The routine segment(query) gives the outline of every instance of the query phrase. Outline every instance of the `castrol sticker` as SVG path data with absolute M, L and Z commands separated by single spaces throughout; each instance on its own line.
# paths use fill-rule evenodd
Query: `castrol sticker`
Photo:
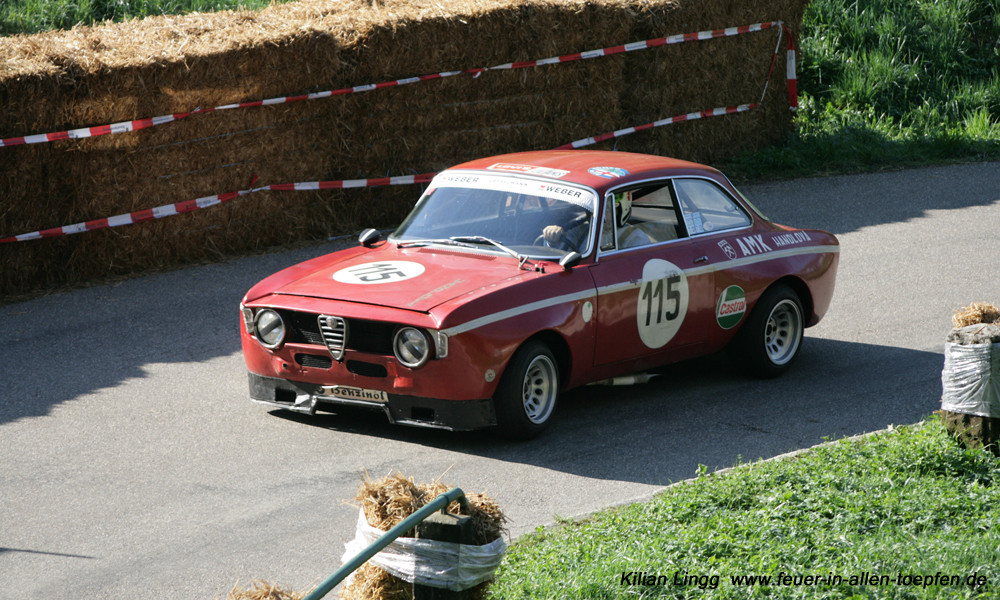
M 381 262 L 365 263 L 351 266 L 340 270 L 333 274 L 333 279 L 341 283 L 363 285 L 389 283 L 411 279 L 417 277 L 423 273 L 425 268 L 422 264 L 409 261 L 383 261 Z
M 746 299 L 744 290 L 738 286 L 733 285 L 726 288 L 720 295 L 717 305 L 717 310 L 716 315 L 718 324 L 724 329 L 730 329 L 734 327 L 741 321 L 746 309 Z
M 677 334 L 683 322 L 688 308 L 689 292 L 686 276 L 682 270 L 671 262 L 659 259 L 651 259 L 644 264 L 637 302 L 637 325 L 640 338 L 644 345 L 654 349 L 663 347 Z

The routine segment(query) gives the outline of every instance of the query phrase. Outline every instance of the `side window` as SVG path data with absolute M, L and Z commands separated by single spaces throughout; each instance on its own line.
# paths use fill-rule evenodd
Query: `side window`
M 612 251 L 616 249 L 615 229 L 614 206 L 613 197 L 609 194 L 605 200 L 605 207 L 603 213 L 604 217 L 603 219 L 600 237 L 600 251 Z
M 751 224 L 750 219 L 722 189 L 707 180 L 679 178 L 675 180 L 675 188 L 688 232 L 693 235 L 743 227 Z
M 631 188 L 617 190 L 606 197 L 605 218 L 602 228 L 601 241 L 601 250 L 627 249 L 651 245 L 680 238 L 684 236 L 672 188 L 667 180 L 663 180 Z
M 685 237 L 681 225 L 672 188 L 666 180 L 638 188 L 632 192 L 631 215 L 627 226 L 630 230 L 619 233 L 619 246 L 634 246 L 659 243 Z M 631 237 L 631 243 L 623 244 L 622 239 Z

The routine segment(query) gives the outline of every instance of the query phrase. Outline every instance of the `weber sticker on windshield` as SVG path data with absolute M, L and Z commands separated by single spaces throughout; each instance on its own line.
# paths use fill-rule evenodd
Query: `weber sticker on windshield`
M 685 273 L 673 263 L 659 259 L 652 259 L 645 263 L 640 284 L 636 312 L 639 337 L 648 348 L 660 348 L 666 345 L 678 332 L 684 320 L 688 307 L 689 291 Z
M 344 268 L 333 274 L 333 279 L 341 283 L 367 285 L 397 282 L 414 278 L 422 274 L 425 270 L 424 266 L 418 263 L 409 261 L 384 261 L 380 262 L 365 263 Z

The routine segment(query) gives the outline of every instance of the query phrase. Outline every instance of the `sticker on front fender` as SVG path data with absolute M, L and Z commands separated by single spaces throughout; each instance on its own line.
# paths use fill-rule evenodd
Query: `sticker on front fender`
M 322 386 L 319 391 L 320 396 L 329 396 L 351 400 L 360 400 L 374 402 L 388 402 L 388 394 L 384 391 L 375 390 L 346 386 L 332 385 L 334 386 Z

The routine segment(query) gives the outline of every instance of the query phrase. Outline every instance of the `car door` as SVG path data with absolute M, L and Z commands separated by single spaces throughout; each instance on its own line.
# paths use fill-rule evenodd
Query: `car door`
M 597 259 L 590 269 L 597 289 L 595 366 L 623 363 L 623 370 L 639 370 L 695 354 L 704 343 L 704 329 L 714 318 L 714 271 L 711 258 L 687 232 L 687 227 L 669 179 L 659 179 L 612 190 L 605 198 Z M 616 200 L 622 194 L 631 194 L 631 214 L 626 221 L 619 221 Z
M 745 317 L 748 306 L 747 297 L 751 285 L 758 285 L 761 278 L 757 272 L 758 266 L 737 266 L 746 263 L 746 258 L 768 253 L 772 250 L 764 236 L 752 234 L 752 221 L 749 215 L 731 195 L 715 182 L 706 178 L 678 177 L 673 180 L 674 191 L 689 236 L 711 259 L 705 263 L 712 265 L 715 272 L 714 306 L 715 313 L 706 331 L 712 331 L 721 342 L 728 340 Z

